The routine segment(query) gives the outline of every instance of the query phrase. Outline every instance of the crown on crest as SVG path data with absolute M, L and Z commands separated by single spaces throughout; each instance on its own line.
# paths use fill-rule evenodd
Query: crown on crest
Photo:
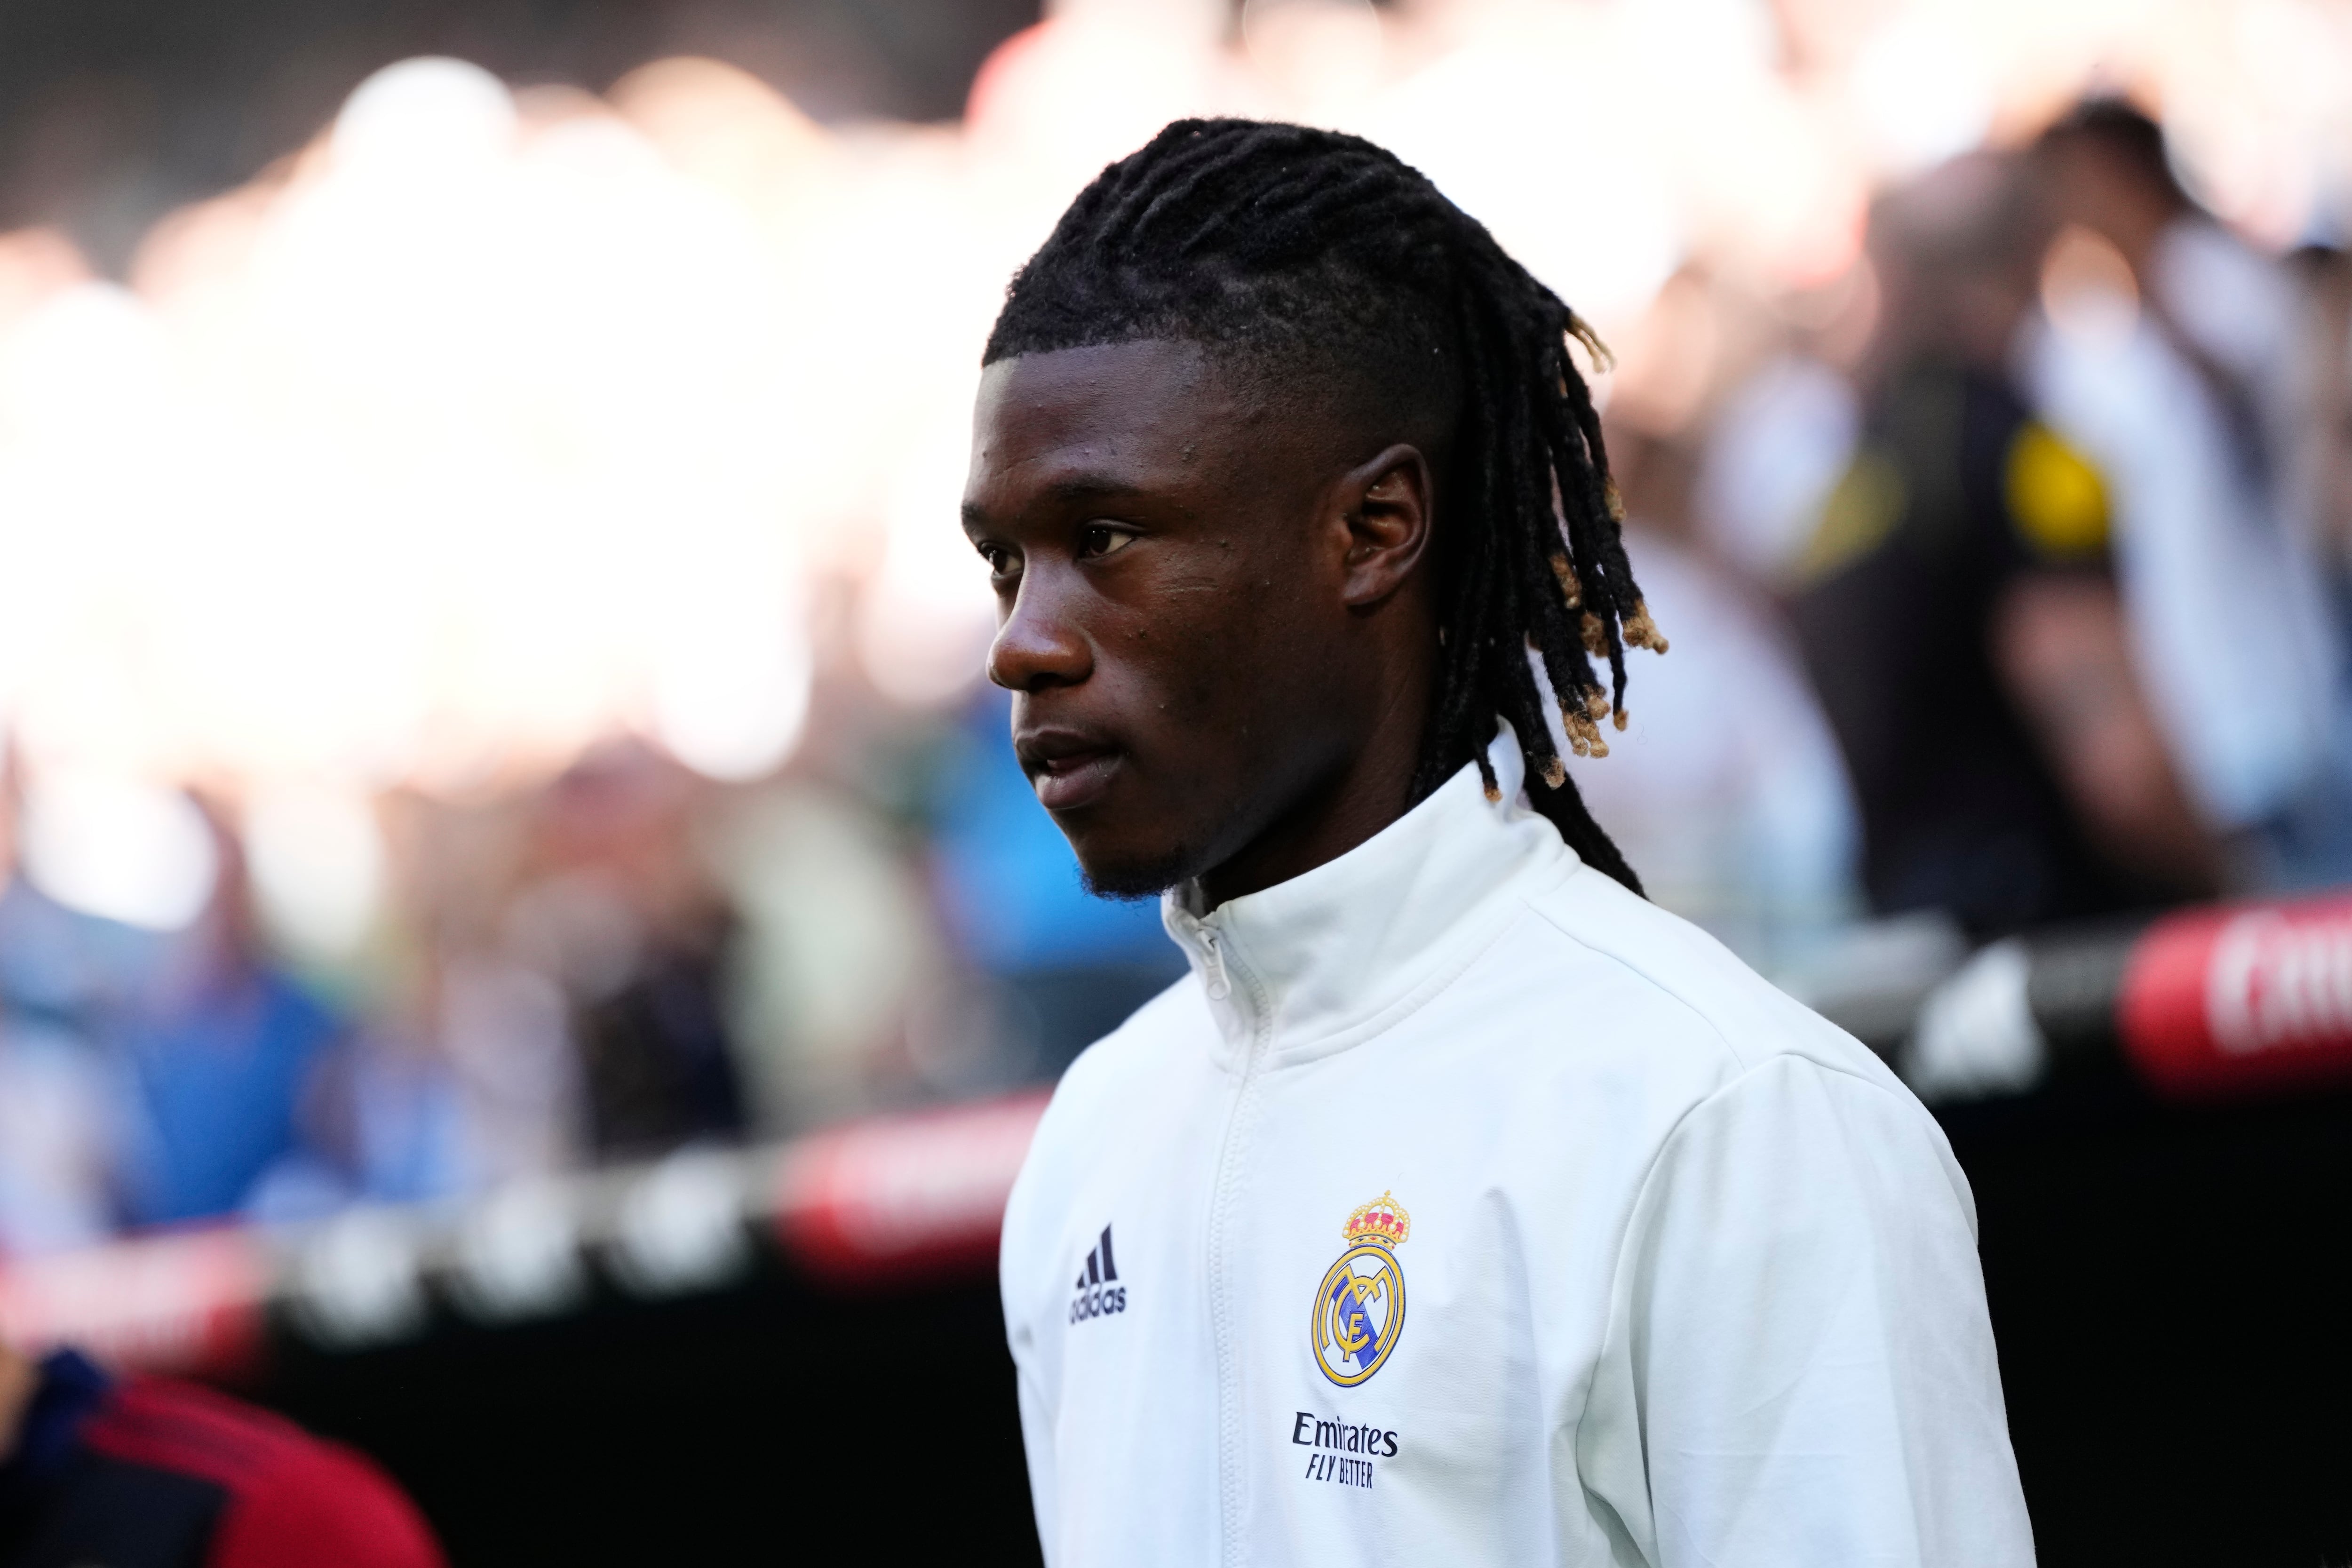
M 1408 1239 L 1411 1224 L 1409 1213 L 1386 1192 L 1380 1198 L 1359 1207 L 1349 1215 L 1343 1227 L 1343 1235 L 1350 1244 L 1367 1241 L 1380 1244 L 1391 1248 Z

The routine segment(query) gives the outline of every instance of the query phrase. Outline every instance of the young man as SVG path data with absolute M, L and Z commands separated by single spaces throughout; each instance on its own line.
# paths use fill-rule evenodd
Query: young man
M 991 679 L 1013 690 L 1015 749 L 1097 891 L 1166 894 L 1166 921 L 1194 971 L 1073 1065 L 1043 1123 L 1004 1223 L 1002 1280 L 1045 1554 L 1062 1568 L 1215 1563 L 2022 1564 L 2032 1551 L 2002 1409 L 1965 1182 L 1932 1120 L 1868 1051 L 1766 985 L 1702 933 L 1654 908 L 1566 780 L 1559 747 L 1600 752 L 1631 645 L 1664 649 L 1626 568 L 1596 415 L 1564 343 L 1582 323 L 1415 172 L 1361 140 L 1276 124 L 1182 121 L 1103 174 L 1014 280 L 985 356 L 965 518 L 1001 595 Z

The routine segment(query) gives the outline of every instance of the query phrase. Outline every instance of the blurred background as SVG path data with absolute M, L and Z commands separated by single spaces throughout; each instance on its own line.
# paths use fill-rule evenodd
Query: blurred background
M 0 1277 L 47 1279 L 116 1239 L 237 1232 L 277 1262 L 331 1234 L 373 1328 L 263 1288 L 268 1353 L 180 1357 L 385 1458 L 467 1561 L 627 1561 L 688 1539 L 766 1553 L 836 1534 L 908 1552 L 945 1523 L 887 1509 L 936 1466 L 966 1554 L 1034 1558 L 983 1240 L 914 1284 L 827 1286 L 784 1247 L 646 1307 L 556 1289 L 504 1311 L 436 1279 L 413 1312 L 373 1288 L 353 1216 L 465 1216 L 519 1194 L 600 1193 L 598 1172 L 711 1170 L 880 1115 L 1020 1099 L 1182 970 L 1152 907 L 1092 901 L 1010 754 L 1003 700 L 976 679 L 992 601 L 956 521 L 979 350 L 1008 277 L 1091 174 L 1180 114 L 1249 113 L 1359 131 L 1422 168 L 1599 328 L 1618 359 L 1598 380 L 1643 586 L 1675 651 L 1634 668 L 1627 732 L 1573 773 L 1655 896 L 1888 1053 L 1935 1100 L 1977 1186 L 2019 1445 L 2047 1561 L 2290 1562 L 2352 1555 L 2340 1314 L 2352 1197 L 2343 1090 L 2183 1109 L 2111 1061 L 2075 1072 L 2047 995 L 2053 931 L 2104 1019 L 2128 942 L 2162 910 L 2352 885 L 2352 5 L 2345 0 L 541 0 L 454 6 L 378 0 L 104 0 L 0 12 Z M 876 1414 L 893 1377 L 978 1436 L 926 1448 Z M 2352 1030 L 2352 958 L 2335 957 L 2309 1006 Z M 22 1290 L 0 1328 L 77 1330 Z

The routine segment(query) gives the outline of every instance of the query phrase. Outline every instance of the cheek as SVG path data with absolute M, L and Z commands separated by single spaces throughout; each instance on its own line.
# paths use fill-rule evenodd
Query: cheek
M 1157 625 L 1144 630 L 1132 646 L 1139 689 L 1147 698 L 1146 730 L 1154 742 L 1156 771 L 1181 805 L 1171 809 L 1227 811 L 1232 794 L 1290 773 L 1289 754 L 1299 750 L 1319 751 L 1324 721 L 1334 717 L 1298 674 L 1313 664 L 1275 619 L 1220 614 L 1213 627 L 1176 637 L 1174 629 Z
M 1312 697 L 1327 647 L 1308 595 L 1301 592 L 1307 563 L 1244 552 L 1223 541 L 1212 540 L 1103 628 L 1102 650 L 1113 649 L 1141 739 L 1149 734 L 1168 777 L 1202 782 L 1265 766 L 1269 754 L 1315 727 Z
M 1211 625 L 1192 602 L 1155 614 L 1133 616 L 1116 630 L 1118 661 L 1143 712 L 1139 715 L 1149 727 L 1163 731 L 1171 728 L 1192 730 L 1233 717 L 1237 687 L 1247 684 L 1241 672 L 1248 668 L 1255 654 L 1246 631 L 1217 622 Z

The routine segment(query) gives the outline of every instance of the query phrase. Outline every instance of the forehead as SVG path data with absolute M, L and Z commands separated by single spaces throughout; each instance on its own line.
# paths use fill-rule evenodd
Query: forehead
M 1236 377 L 1220 369 L 1199 344 L 1172 340 L 1148 340 L 1026 354 L 999 361 L 983 370 L 977 402 L 967 502 L 993 507 L 1043 489 L 1080 482 L 1148 489 L 1182 480 L 1196 468 L 1196 458 L 1204 451 L 1228 452 L 1247 429 Z

